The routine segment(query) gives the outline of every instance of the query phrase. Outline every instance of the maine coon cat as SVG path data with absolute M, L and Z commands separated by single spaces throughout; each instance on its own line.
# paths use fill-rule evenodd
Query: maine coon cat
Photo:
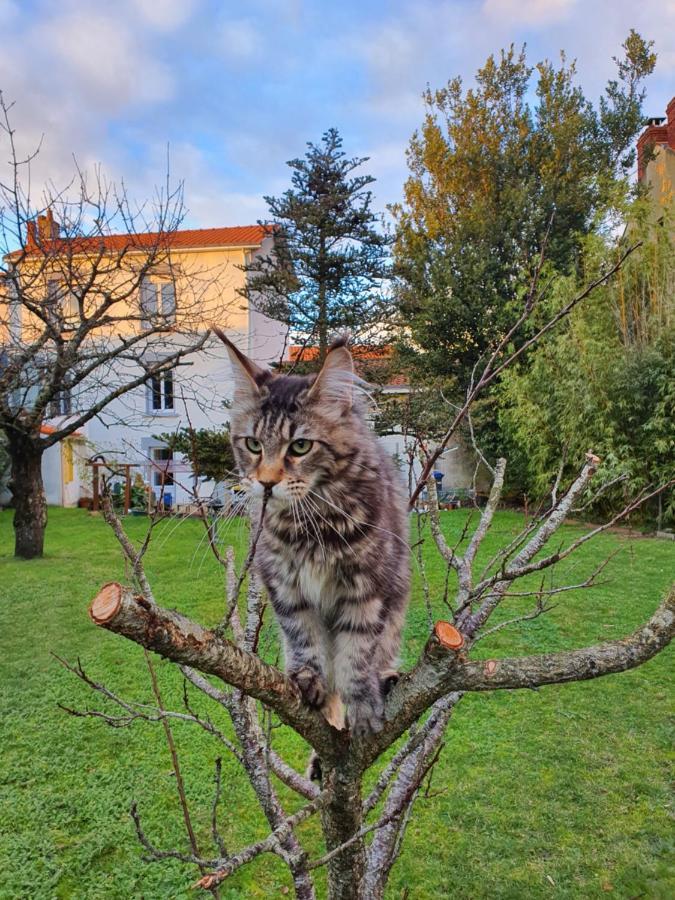
M 255 498 L 267 497 L 264 522 L 256 554 L 256 567 L 268 593 L 283 636 L 286 671 L 297 683 L 306 701 L 320 709 L 337 728 L 347 724 L 353 734 L 362 735 L 381 729 L 385 693 L 395 674 L 409 587 L 408 521 L 403 487 L 392 461 L 367 425 L 350 352 L 343 341 L 334 342 L 318 375 L 305 376 L 274 374 L 250 361 L 218 329 L 214 329 L 228 348 L 236 384 L 230 425 L 233 449 L 242 484 Z

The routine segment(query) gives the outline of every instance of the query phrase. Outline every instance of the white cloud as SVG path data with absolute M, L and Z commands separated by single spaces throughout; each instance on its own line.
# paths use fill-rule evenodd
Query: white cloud
M 34 0 L 29 10 L 15 0 L 0 0 L 3 51 L 0 55 L 0 86 L 15 103 L 14 120 L 22 149 L 30 150 L 45 132 L 44 148 L 33 169 L 34 186 L 50 178 L 59 186 L 73 173 L 72 152 L 85 168 L 99 161 L 112 177 L 125 176 L 131 194 L 141 198 L 151 195 L 155 184 L 163 181 L 166 141 L 171 141 L 172 173 L 183 179 L 191 227 L 251 222 L 267 214 L 262 194 L 280 194 L 291 180 L 284 160 L 304 154 L 306 140 L 317 140 L 325 127 L 334 123 L 344 135 L 347 154 L 373 157 L 364 169 L 379 179 L 373 188 L 379 206 L 398 197 L 406 175 L 405 150 L 412 131 L 422 123 L 424 111 L 421 95 L 428 82 L 435 89 L 459 73 L 468 82 L 490 52 L 528 39 L 528 59 L 555 58 L 561 46 L 579 60 L 580 82 L 589 96 L 596 98 L 615 69 L 612 60 L 631 26 L 655 40 L 660 62 L 650 85 L 646 112 L 661 115 L 673 92 L 675 61 L 675 0 L 614 0 L 610 17 L 604 3 L 561 0 L 398 0 L 369 15 L 352 0 L 328 8 L 301 0 L 250 0 L 247 7 L 210 2 L 199 15 L 199 0 L 119 0 L 115 8 L 96 0 Z M 0 175 L 7 156 L 0 142 Z
M 200 228 L 254 224 L 259 220 L 264 220 L 268 214 L 267 206 L 259 193 L 248 194 L 219 187 L 213 191 L 214 185 L 195 184 L 193 190 L 187 182 L 185 200 L 189 215 L 190 226 Z
M 42 47 L 42 59 L 52 57 L 58 70 L 63 70 L 75 80 L 71 82 L 76 93 L 80 91 L 105 104 L 100 113 L 104 115 L 113 109 L 129 104 L 163 101 L 171 96 L 173 87 L 171 74 L 167 66 L 154 59 L 130 22 L 121 16 L 113 16 L 93 10 L 73 10 L 69 14 L 61 15 L 39 26 L 33 34 L 33 41 Z
M 195 0 L 129 0 L 133 12 L 137 13 L 145 23 L 159 31 L 172 31 L 186 24 L 193 14 L 195 6 Z
M 260 55 L 263 48 L 263 42 L 262 35 L 250 21 L 244 20 L 224 21 L 220 26 L 220 43 L 225 59 L 237 62 L 250 60 Z
M 391 141 L 380 143 L 366 148 L 364 155 L 369 157 L 368 168 L 376 170 L 381 174 L 387 172 L 398 170 L 405 161 L 405 155 L 407 147 L 407 142 L 399 141 Z
M 558 22 L 569 17 L 577 4 L 578 0 L 484 0 L 483 11 L 488 18 L 499 21 L 538 27 Z
M 233 179 L 217 171 L 213 163 L 200 147 L 189 141 L 173 143 L 169 148 L 171 180 L 175 187 L 180 180 L 184 183 L 185 227 L 203 228 L 233 225 L 253 224 L 267 215 L 267 208 L 262 196 L 263 191 L 248 193 L 238 188 Z M 131 193 L 139 197 L 147 197 L 153 185 L 163 183 L 166 176 L 166 145 L 158 140 L 149 147 L 145 166 L 127 182 Z
M 120 121 L 144 108 L 165 104 L 172 98 L 175 86 L 172 74 L 150 44 L 147 30 L 140 27 L 136 19 L 119 13 L 109 14 L 99 4 L 80 0 L 63 0 L 58 6 L 44 3 L 34 15 L 22 13 L 8 24 L 3 35 L 3 52 L 0 56 L 0 86 L 7 101 L 14 102 L 12 117 L 20 153 L 30 153 L 42 141 L 41 152 L 31 165 L 33 196 L 37 200 L 44 184 L 51 183 L 58 191 L 70 182 L 75 170 L 74 155 L 82 168 L 89 171 L 100 162 L 112 177 L 130 170 L 128 150 L 121 139 L 111 142 L 109 130 L 116 117 Z M 8 155 L 4 152 L 0 165 L 3 169 Z

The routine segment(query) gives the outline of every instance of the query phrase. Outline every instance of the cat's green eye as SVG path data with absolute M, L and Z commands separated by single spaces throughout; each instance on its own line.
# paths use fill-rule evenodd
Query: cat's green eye
M 257 454 L 261 453 L 262 449 L 262 443 L 258 440 L 254 438 L 248 437 L 245 440 L 245 444 L 248 450 L 253 453 Z
M 290 454 L 296 456 L 302 456 L 308 453 L 313 445 L 313 441 L 306 439 L 297 439 L 290 444 L 288 449 Z

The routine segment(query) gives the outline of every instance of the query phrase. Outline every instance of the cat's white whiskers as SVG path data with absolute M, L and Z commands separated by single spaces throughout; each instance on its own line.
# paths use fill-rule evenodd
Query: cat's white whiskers
M 191 568 L 199 551 L 203 548 L 199 570 L 200 572 L 204 561 L 208 554 L 210 543 L 217 547 L 219 543 L 222 544 L 224 540 L 221 536 L 236 519 L 241 520 L 250 505 L 250 499 L 247 495 L 243 501 L 239 498 L 235 500 L 227 511 L 223 508 L 210 519 L 203 520 L 204 532 L 194 552 L 190 564 Z M 208 546 L 203 547 L 206 541 Z
M 324 562 L 326 562 L 326 552 L 325 543 L 321 534 L 321 531 L 314 519 L 312 515 L 312 509 L 309 507 L 305 508 L 304 503 L 306 502 L 314 504 L 308 496 L 301 499 L 300 503 L 307 516 L 307 520 L 311 525 L 317 540 L 318 545 L 320 548 Z
M 301 533 L 301 529 L 299 519 L 296 508 L 296 500 L 292 497 L 290 500 L 290 505 L 296 537 Z

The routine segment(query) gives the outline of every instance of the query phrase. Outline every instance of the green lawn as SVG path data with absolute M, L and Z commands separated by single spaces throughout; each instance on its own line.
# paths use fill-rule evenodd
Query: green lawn
M 672 898 L 675 894 L 668 786 L 672 739 L 667 720 L 672 711 L 672 653 L 667 652 L 638 670 L 590 683 L 465 698 L 458 707 L 434 778 L 430 798 L 419 801 L 401 859 L 393 871 L 388 897 L 420 898 Z M 0 513 L 0 712 L 2 747 L 0 770 L 0 898 L 191 898 L 195 870 L 178 863 L 143 863 L 128 813 L 132 799 L 138 802 L 148 834 L 162 847 L 186 846 L 162 726 L 143 723 L 115 731 L 96 721 L 70 718 L 57 703 L 84 708 L 102 704 L 51 655 L 81 660 L 90 675 L 127 696 L 150 701 L 150 686 L 141 649 L 92 626 L 85 609 L 101 582 L 125 577 L 118 550 L 104 523 L 83 511 L 51 510 L 45 559 L 29 563 L 12 560 L 11 513 Z M 593 591 L 563 595 L 558 606 L 544 617 L 503 632 L 476 648 L 484 655 L 568 648 L 628 633 L 654 610 L 675 571 L 675 546 L 668 542 L 608 534 L 587 546 L 566 566 L 567 576 L 579 582 L 609 552 L 619 551 L 603 574 L 605 582 Z M 147 567 L 159 601 L 207 624 L 217 622 L 222 606 L 221 575 L 202 543 L 199 522 L 166 520 L 150 552 Z M 174 730 L 200 840 L 206 849 L 214 762 L 220 747 L 193 725 L 175 725 Z M 222 831 L 231 850 L 266 833 L 250 792 L 223 751 L 226 786 L 221 811 Z M 223 886 L 222 897 L 273 897 L 286 895 L 289 879 L 276 858 L 268 856 L 245 868 Z M 427 633 L 425 605 L 419 599 L 410 608 L 405 651 L 409 665 Z M 522 516 L 500 512 L 485 548 L 489 556 L 520 527 Z M 181 680 L 169 664 L 156 660 L 160 682 L 168 702 L 180 709 Z M 306 752 L 299 739 L 276 730 L 276 742 L 300 768 Z M 440 596 L 445 573 L 426 546 L 428 575 Z M 460 534 L 466 512 L 444 513 L 444 526 L 450 536 Z M 316 823 L 309 822 L 301 833 L 312 853 L 321 852 Z M 272 625 L 263 639 L 270 659 L 276 655 Z M 243 523 L 231 531 L 240 548 L 247 538 Z M 144 520 L 128 519 L 130 534 L 141 535 Z M 582 529 L 566 528 L 566 541 Z

